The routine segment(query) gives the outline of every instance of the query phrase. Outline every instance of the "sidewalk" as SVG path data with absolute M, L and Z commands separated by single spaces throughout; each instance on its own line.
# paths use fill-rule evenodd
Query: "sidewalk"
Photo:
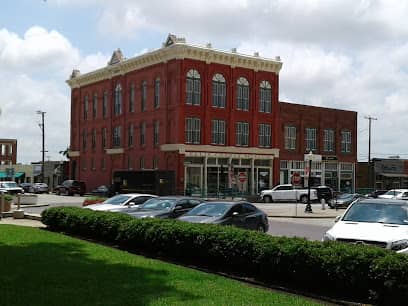
M 312 213 L 306 213 L 305 210 L 306 205 L 302 203 L 281 204 L 273 203 L 263 204 L 265 203 L 252 203 L 257 207 L 266 213 L 267 213 L 268 217 L 296 218 L 324 218 L 333 219 L 338 216 L 343 214 L 344 209 L 330 209 L 328 205 L 325 205 L 325 209 L 322 209 L 322 204 L 311 204 L 312 209 Z

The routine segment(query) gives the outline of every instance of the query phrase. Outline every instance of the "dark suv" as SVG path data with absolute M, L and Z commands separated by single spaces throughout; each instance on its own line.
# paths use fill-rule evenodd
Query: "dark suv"
M 73 180 L 65 180 L 61 185 L 57 185 L 54 189 L 55 193 L 58 195 L 67 195 L 71 196 L 75 194 L 80 194 L 78 195 L 83 196 L 85 193 L 86 188 L 84 182 Z
M 317 192 L 318 201 L 321 202 L 322 199 L 324 199 L 326 203 L 330 203 L 329 202 L 333 197 L 333 191 L 330 187 L 326 186 L 316 186 L 318 187 L 314 187 L 314 188 Z

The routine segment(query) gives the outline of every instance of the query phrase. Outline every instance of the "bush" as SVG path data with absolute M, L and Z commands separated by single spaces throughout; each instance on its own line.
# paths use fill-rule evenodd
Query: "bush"
M 246 277 L 250 277 L 272 285 L 282 285 L 294 289 L 369 302 L 390 305 L 408 299 L 408 257 L 386 250 L 374 247 L 349 245 L 336 242 L 321 243 L 298 238 L 273 237 L 262 233 L 215 225 L 183 223 L 177 220 L 137 219 L 124 214 L 94 211 L 72 207 L 62 207 L 60 208 L 51 208 L 43 212 L 43 223 L 53 230 L 66 232 L 116 244 L 130 251 L 137 251 L 182 262 Z

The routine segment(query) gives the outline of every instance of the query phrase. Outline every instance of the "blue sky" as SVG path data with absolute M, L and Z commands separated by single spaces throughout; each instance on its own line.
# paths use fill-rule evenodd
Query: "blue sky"
M 46 145 L 48 159 L 61 160 L 59 152 L 69 145 L 69 115 L 70 91 L 65 82 L 74 67 L 86 72 L 104 66 L 114 50 L 119 47 L 127 58 L 160 47 L 169 32 L 186 38 L 187 43 L 203 45 L 210 41 L 214 48 L 226 50 L 237 48 L 239 53 L 250 54 L 259 52 L 260 56 L 273 58 L 278 54 L 283 62 L 280 78 L 280 100 L 358 111 L 358 160 L 366 160 L 368 153 L 368 122 L 364 117 L 369 115 L 379 118 L 373 123 L 372 138 L 372 157 L 386 157 L 392 155 L 408 158 L 405 132 L 408 120 L 408 18 L 408 2 L 397 0 L 239 0 L 232 1 L 224 0 L 174 0 L 170 1 L 147 0 L 7 0 L 2 2 L 0 13 L 0 107 L 0 138 L 18 138 L 18 162 L 27 163 L 41 159 L 41 131 L 38 127 L 39 116 L 34 113 L 39 109 L 46 111 Z

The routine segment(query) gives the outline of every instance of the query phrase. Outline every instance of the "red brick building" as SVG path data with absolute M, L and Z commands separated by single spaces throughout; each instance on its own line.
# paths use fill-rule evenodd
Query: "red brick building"
M 11 165 L 16 164 L 17 156 L 17 140 L 15 139 L 0 139 L 0 165 Z
M 280 102 L 280 113 L 282 140 L 280 146 L 280 183 L 290 183 L 291 178 L 294 173 L 298 173 L 307 180 L 307 174 L 305 178 L 305 170 L 308 166 L 304 161 L 304 155 L 312 151 L 313 154 L 321 155 L 321 162 L 312 162 L 312 170 L 311 175 L 314 179 L 314 185 L 325 185 L 330 186 L 336 190 L 353 192 L 355 189 L 355 175 L 357 159 L 357 112 L 342 110 Z
M 69 156 L 71 162 L 70 177 L 85 181 L 89 190 L 101 184 L 112 184 L 114 171 L 123 170 L 144 170 L 149 171 L 153 169 L 174 171 L 176 191 L 180 193 L 192 186 L 198 188 L 205 194 L 214 194 L 224 188 L 234 188 L 254 195 L 260 188 L 271 187 L 279 182 L 281 175 L 279 159 L 279 150 L 283 141 L 281 127 L 280 112 L 282 107 L 279 101 L 279 74 L 282 64 L 278 56 L 275 60 L 262 58 L 256 53 L 252 56 L 216 50 L 209 45 L 202 47 L 186 44 L 184 40 L 170 34 L 162 48 L 130 59 L 124 59 L 120 50 L 115 51 L 107 67 L 82 75 L 75 69 L 68 83 L 71 88 L 71 140 Z

